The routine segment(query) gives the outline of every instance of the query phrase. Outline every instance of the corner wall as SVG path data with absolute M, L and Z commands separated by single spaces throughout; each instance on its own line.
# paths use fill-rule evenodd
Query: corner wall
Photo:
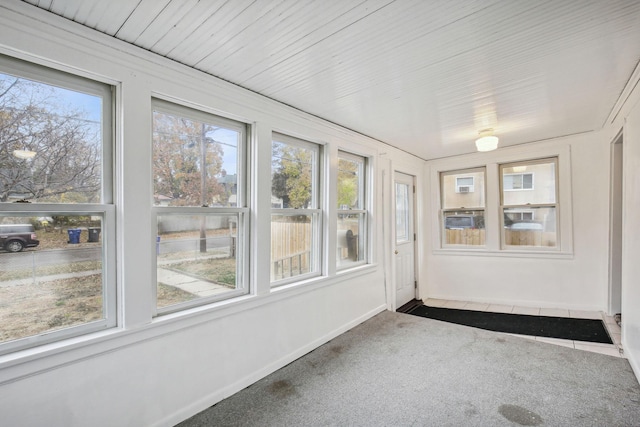
M 622 342 L 625 353 L 637 377 L 640 378 L 640 262 L 638 262 L 640 254 L 640 112 L 640 102 L 637 102 L 626 118 L 624 126 L 623 143 L 624 160 L 623 169 L 623 229 L 622 266 Z M 640 93 L 640 88 L 636 88 L 636 94 Z
M 427 224 L 431 238 L 425 244 L 427 279 L 421 289 L 421 294 L 433 298 L 512 305 L 580 310 L 606 310 L 608 283 L 608 168 L 609 146 L 602 143 L 602 136 L 595 132 L 541 142 L 502 148 L 490 153 L 479 153 L 448 159 L 426 162 L 430 172 L 430 191 L 426 198 L 431 215 Z M 529 251 L 521 253 L 500 250 L 498 222 L 487 223 L 487 249 L 440 249 L 440 233 L 438 181 L 437 171 L 464 169 L 488 164 L 487 177 L 493 176 L 493 186 L 488 182 L 486 214 L 498 219 L 499 193 L 497 186 L 497 164 L 509 161 L 549 157 L 560 154 L 561 163 L 559 169 L 560 201 L 559 206 L 562 246 L 560 251 Z
M 0 53 L 111 84 L 116 90 L 116 120 L 118 252 L 118 328 L 0 356 L 0 424 L 20 426 L 125 426 L 173 425 L 236 392 L 387 308 L 384 237 L 392 225 L 382 206 L 382 173 L 394 162 L 418 165 L 417 177 L 420 182 L 423 162 L 381 143 L 129 45 L 52 15 L 20 1 L 0 3 Z M 249 123 L 256 129 L 251 143 L 258 159 L 252 173 L 252 183 L 262 189 L 252 205 L 252 247 L 251 294 L 242 297 L 157 318 L 152 317 L 154 230 L 151 221 L 151 98 L 155 96 L 183 102 L 209 112 Z M 271 130 L 288 133 L 324 144 L 330 154 L 342 149 L 370 154 L 372 160 L 371 265 L 336 274 L 331 262 L 325 263 L 325 276 L 297 285 L 270 290 L 268 254 L 264 242 L 270 241 L 268 183 L 270 179 Z M 379 149 L 385 151 L 384 167 L 379 165 Z M 324 248 L 325 260 L 336 250 Z

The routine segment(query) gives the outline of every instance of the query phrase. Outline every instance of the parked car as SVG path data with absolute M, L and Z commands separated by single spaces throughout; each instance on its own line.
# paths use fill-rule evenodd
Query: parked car
M 455 215 L 445 216 L 445 229 L 481 229 L 485 228 L 484 216 L 480 215 L 462 214 L 457 214 Z
M 40 244 L 35 232 L 34 226 L 30 224 L 0 224 L 0 247 L 9 252 L 20 252 L 26 247 L 36 247 Z
M 543 224 L 533 221 L 523 221 L 519 222 L 516 222 L 507 227 L 509 229 L 515 231 L 543 231 Z

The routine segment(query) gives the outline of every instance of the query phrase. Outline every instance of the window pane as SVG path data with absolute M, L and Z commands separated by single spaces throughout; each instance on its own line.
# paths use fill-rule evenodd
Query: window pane
M 364 256 L 365 250 L 364 246 L 365 216 L 364 212 L 356 214 L 339 214 L 337 224 L 337 264 L 338 268 L 343 268 L 364 260 Z
M 441 174 L 441 183 L 442 205 L 442 209 L 469 208 L 483 208 L 485 205 L 485 173 L 484 169 L 478 169 L 474 170 L 449 172 Z
M 153 160 L 154 204 L 160 206 L 216 206 L 231 207 L 238 206 L 237 194 L 239 161 L 239 148 L 243 134 L 240 130 L 216 124 L 214 120 L 204 121 L 160 111 L 153 111 Z
M 536 163 L 526 163 L 505 165 L 501 166 L 503 190 L 502 195 L 503 205 L 550 204 L 556 203 L 556 162 L 548 160 Z
M 272 214 L 271 219 L 271 282 L 316 271 L 313 263 L 316 256 L 317 244 L 313 240 L 313 231 L 318 220 L 317 215 L 302 215 Z
M 0 73 L 0 202 L 10 202 L 23 199 L 35 202 L 66 203 L 101 203 L 102 139 L 102 119 L 103 101 L 101 97 Z
M 237 289 L 239 281 L 237 276 L 238 266 L 236 255 L 238 248 L 238 223 L 239 217 L 236 213 L 226 215 L 158 215 L 158 234 L 156 240 L 157 268 L 157 307 L 160 308 L 192 300 L 220 295 Z
M 410 241 L 409 230 L 409 186 L 405 184 L 395 183 L 396 193 L 396 243 Z
M 485 222 L 483 210 L 470 210 L 468 211 L 448 211 L 443 213 L 444 233 L 444 245 L 469 245 L 473 246 L 485 244 Z
M 40 213 L 36 216 L 0 216 L 0 308 L 0 341 L 5 342 L 79 325 L 103 319 L 106 315 L 103 286 L 102 239 L 103 217 L 73 214 L 59 215 Z
M 317 167 L 317 149 L 303 145 L 294 145 L 274 140 L 272 146 L 272 205 L 285 208 L 317 208 L 317 201 L 315 195 Z
M 363 209 L 363 194 L 364 188 L 363 184 L 364 158 L 357 159 L 349 157 L 350 158 L 339 158 L 338 164 L 337 201 L 338 209 L 342 210 L 355 209 Z
M 557 247 L 556 218 L 556 209 L 553 207 L 531 207 L 527 211 L 517 208 L 504 208 L 504 237 L 506 246 Z

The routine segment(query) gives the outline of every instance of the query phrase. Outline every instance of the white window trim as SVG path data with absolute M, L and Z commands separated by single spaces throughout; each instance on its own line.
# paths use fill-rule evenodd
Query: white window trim
M 102 134 L 101 203 L 68 204 L 35 202 L 31 203 L 0 203 L 0 212 L 4 215 L 23 215 L 33 213 L 60 215 L 93 215 L 102 217 L 102 267 L 103 319 L 72 326 L 58 330 L 52 330 L 0 344 L 0 355 L 60 341 L 116 327 L 118 322 L 116 274 L 116 210 L 114 204 L 114 149 L 115 141 L 112 86 L 101 82 L 18 59 L 0 55 L 0 72 L 46 84 L 92 95 L 102 98 Z
M 297 209 L 289 208 L 270 208 L 270 216 L 277 215 L 298 215 L 311 216 L 316 225 L 312 227 L 311 245 L 315 252 L 312 257 L 310 253 L 310 272 L 277 280 L 270 281 L 270 287 L 275 288 L 287 285 L 301 283 L 323 274 L 323 261 L 324 247 L 322 238 L 324 226 L 322 192 L 324 184 L 323 179 L 324 150 L 321 144 L 308 141 L 277 132 L 273 132 L 271 141 L 283 143 L 293 146 L 311 150 L 315 152 L 316 160 L 312 170 L 312 191 L 311 206 L 308 208 L 301 208 Z M 270 255 L 270 266 L 273 262 Z
M 369 177 L 370 160 L 367 156 L 359 155 L 339 149 L 338 152 L 338 160 L 340 158 L 357 162 L 362 162 L 362 165 L 359 176 L 359 209 L 336 209 L 336 220 L 340 214 L 346 215 L 355 214 L 364 215 L 363 225 L 363 229 L 360 233 L 363 239 L 363 259 L 343 266 L 338 266 L 336 261 L 336 271 L 339 272 L 347 271 L 370 263 L 369 252 L 370 233 L 369 232 L 369 220 L 370 216 L 368 207 L 370 190 L 368 184 L 370 180 Z
M 500 164 L 499 169 L 511 167 L 515 164 L 519 166 L 554 163 L 554 168 L 556 172 L 554 177 L 555 195 L 555 203 L 520 204 L 514 205 L 506 205 L 502 199 L 503 184 L 503 176 L 501 173 L 500 182 L 501 199 L 500 202 L 500 219 L 501 223 L 500 232 L 501 248 L 508 250 L 522 250 L 524 247 L 531 251 L 555 252 L 560 250 L 561 246 L 561 236 L 558 219 L 561 210 L 558 195 L 559 186 L 559 181 L 557 172 L 559 160 L 557 156 L 532 161 L 512 162 L 505 164 Z M 505 241 L 505 237 L 504 215 L 505 209 L 512 209 L 510 208 L 521 209 L 554 208 L 556 216 L 556 246 L 552 247 L 538 246 L 529 246 L 507 245 Z M 528 190 L 530 189 L 520 189 L 514 191 Z M 532 191 L 533 189 L 533 175 L 532 177 Z M 514 175 L 512 174 L 506 174 L 504 176 Z M 510 191 L 505 189 L 504 191 Z
M 189 301 L 160 308 L 157 307 L 157 256 L 153 256 L 152 283 L 152 316 L 156 317 L 184 311 L 196 307 L 203 306 L 245 295 L 250 292 L 249 267 L 249 233 L 250 209 L 248 205 L 248 192 L 249 172 L 247 166 L 249 125 L 188 106 L 168 101 L 158 98 L 152 98 L 152 112 L 157 111 L 204 122 L 218 124 L 225 128 L 238 131 L 241 136 L 241 142 L 238 147 L 238 166 L 237 207 L 225 207 L 211 206 L 205 207 L 189 206 L 181 207 L 157 206 L 153 204 L 153 194 L 150 195 L 150 201 L 153 223 L 157 224 L 158 216 L 177 215 L 201 215 L 208 216 L 238 214 L 238 235 L 236 253 L 236 289 L 217 295 L 203 297 Z M 154 248 L 157 242 L 154 235 L 149 247 Z
M 446 225 L 444 220 L 446 213 L 460 211 L 480 211 L 486 218 L 486 199 L 487 171 L 485 166 L 475 167 L 451 170 L 443 170 L 438 172 L 438 184 L 439 216 L 438 220 L 439 228 L 439 248 L 445 249 L 448 248 L 470 250 L 472 251 L 486 249 L 486 240 L 487 236 L 486 223 L 485 217 L 485 245 L 472 245 L 450 244 L 445 242 Z M 456 194 L 459 193 L 458 188 L 458 178 L 473 178 L 475 187 L 475 177 L 463 175 L 471 172 L 475 173 L 482 172 L 484 176 L 485 188 L 485 206 L 454 207 L 446 208 L 442 207 L 444 201 L 442 192 L 443 178 L 446 175 L 454 175 L 461 174 L 461 177 L 456 177 Z
M 472 247 L 452 248 L 441 246 L 441 234 L 435 231 L 440 229 L 441 213 L 438 205 L 431 204 L 429 210 L 431 233 L 431 252 L 436 255 L 472 255 L 477 256 L 569 259 L 573 258 L 573 240 L 571 184 L 571 143 L 566 139 L 520 146 L 508 147 L 488 153 L 475 153 L 458 157 L 432 161 L 428 163 L 431 199 L 441 201 L 440 173 L 483 167 L 487 168 L 485 221 L 486 233 L 485 247 L 481 248 Z M 502 249 L 500 233 L 493 233 L 488 230 L 498 230 L 501 223 L 499 216 L 500 209 L 499 176 L 499 165 L 507 163 L 519 163 L 529 160 L 534 162 L 539 159 L 547 159 L 557 157 L 556 179 L 558 204 L 562 209 L 557 211 L 558 249 L 552 251 L 546 250 L 539 250 L 529 247 Z

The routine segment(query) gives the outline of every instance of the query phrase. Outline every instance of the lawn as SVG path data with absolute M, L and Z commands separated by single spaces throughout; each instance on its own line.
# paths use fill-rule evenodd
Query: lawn
M 31 267 L 15 269 L 0 267 L 0 342 L 9 341 L 86 323 L 104 318 L 102 286 L 101 261 L 81 261 L 54 265 L 35 266 L 36 279 L 20 283 L 9 283 L 15 280 L 32 278 L 35 270 Z M 210 251 L 204 256 L 193 259 L 193 251 L 189 259 L 186 254 L 174 253 L 173 260 L 163 256 L 162 266 L 189 276 L 217 283 L 235 289 L 236 266 L 234 258 L 211 257 L 214 251 Z M 79 244 L 71 245 L 67 243 L 68 237 L 64 232 L 39 230 L 37 234 L 40 244 L 37 249 L 31 249 L 24 252 L 33 252 L 34 257 L 47 250 L 55 249 L 100 247 L 100 242 L 87 243 L 87 231 L 83 230 Z M 157 295 L 157 307 L 165 307 L 197 298 L 197 296 L 176 287 L 158 282 Z M 85 273 L 81 276 L 68 278 L 43 278 L 64 273 Z M 13 254 L 2 254 L 3 260 L 10 261 Z M 191 235 L 180 235 L 181 239 Z

